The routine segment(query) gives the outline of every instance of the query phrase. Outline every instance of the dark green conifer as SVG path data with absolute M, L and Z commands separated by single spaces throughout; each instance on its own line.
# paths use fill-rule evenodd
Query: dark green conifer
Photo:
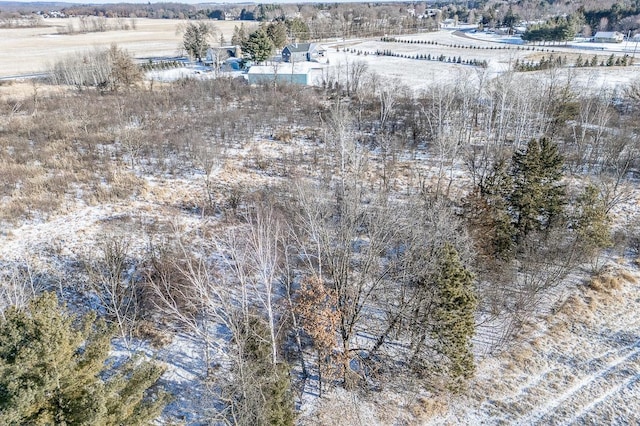
M 437 294 L 434 312 L 435 323 L 433 336 L 437 341 L 437 349 L 446 359 L 444 368 L 451 380 L 451 390 L 456 391 L 461 391 L 465 381 L 473 376 L 475 368 L 471 339 L 475 332 L 475 311 L 478 304 L 473 282 L 473 276 L 463 265 L 456 250 L 450 243 L 446 243 L 442 249 L 439 271 L 435 281 Z
M 148 424 L 159 415 L 167 400 L 167 394 L 151 390 L 156 384 L 164 369 L 154 363 L 133 359 L 116 368 L 109 368 L 106 362 L 109 355 L 111 334 L 102 321 L 95 322 L 95 315 L 85 316 L 80 323 L 64 308 L 59 306 L 55 294 L 47 293 L 32 301 L 25 309 L 9 308 L 0 321 L 0 424 L 7 425 L 44 424 L 67 425 L 141 425 Z
M 593 256 L 598 250 L 612 246 L 610 223 L 605 203 L 596 187 L 592 185 L 588 185 L 576 200 L 576 207 L 573 216 L 572 226 L 577 233 L 576 239 L 579 246 L 586 256 Z
M 530 232 L 538 230 L 547 230 L 561 221 L 566 197 L 564 188 L 560 183 L 562 175 L 563 158 L 559 153 L 556 145 L 546 138 L 539 140 L 531 140 L 525 150 L 514 152 L 511 169 L 511 174 L 514 184 L 509 203 L 517 234 L 515 239 L 520 243 Z

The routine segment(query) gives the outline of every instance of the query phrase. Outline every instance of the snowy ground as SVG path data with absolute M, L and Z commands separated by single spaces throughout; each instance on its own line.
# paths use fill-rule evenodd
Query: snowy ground
M 552 425 L 593 424 L 624 425 L 637 424 L 640 405 L 640 276 L 636 265 L 631 265 L 620 259 L 611 259 L 605 278 L 593 284 L 584 283 L 572 288 L 572 295 L 546 316 L 531 318 L 521 334 L 520 341 L 497 358 L 487 358 L 479 362 L 476 377 L 469 387 L 469 394 L 461 397 L 445 397 L 430 395 L 407 387 L 405 392 L 386 391 L 368 398 L 337 390 L 314 407 L 303 418 L 303 425 L 385 424 L 458 425 Z
M 437 397 L 408 385 L 401 393 L 395 386 L 369 397 L 337 390 L 321 401 L 307 399 L 300 422 L 308 425 L 439 424 L 622 424 L 637 424 L 640 404 L 640 272 L 632 259 L 613 254 L 608 259 L 607 275 L 598 282 L 587 284 L 588 273 L 575 277 L 565 287 L 559 304 L 552 303 L 549 309 L 528 321 L 516 344 L 497 358 L 480 359 L 476 379 L 471 383 L 469 395 L 457 398 Z M 64 267 L 64 263 L 111 233 L 126 232 L 143 246 L 148 228 L 171 224 L 186 228 L 197 228 L 204 219 L 189 207 L 204 189 L 203 176 L 195 174 L 181 178 L 147 179 L 137 198 L 125 202 L 89 205 L 71 200 L 61 212 L 48 218 L 15 225 L 2 224 L 0 235 L 0 260 L 29 261 L 43 272 Z M 172 412 L 188 424 L 198 421 L 193 414 L 208 404 L 206 386 L 198 384 L 204 373 L 200 346 L 191 336 L 179 334 L 156 357 L 168 365 L 165 384 L 178 396 L 171 408 Z M 469 66 L 343 52 L 345 46 L 329 43 L 331 66 L 355 60 L 365 61 L 371 70 L 389 78 L 395 78 L 415 89 L 427 88 L 432 83 L 448 83 L 474 75 L 478 70 Z M 431 45 L 393 44 L 393 49 L 402 49 L 406 53 L 435 53 L 437 48 L 444 55 L 470 54 L 474 58 L 491 60 L 489 71 L 498 74 L 513 58 L 532 53 L 510 49 L 495 50 L 463 49 Z M 576 70 L 576 79 L 586 85 L 619 85 L 637 77 L 636 68 L 598 68 Z M 236 164 L 223 164 L 215 177 L 220 184 L 230 186 L 240 181 L 266 185 L 273 178 L 265 174 L 247 174 L 241 163 L 249 154 L 240 150 L 229 157 L 240 159 Z M 440 43 L 491 46 L 500 41 L 491 36 L 460 37 L 450 30 L 410 37 L 432 37 Z M 636 187 L 631 188 L 630 196 L 613 211 L 614 220 L 622 230 L 629 219 L 639 214 L 640 190 Z M 283 149 L 306 149 L 295 142 L 282 143 L 265 139 L 246 149 L 259 149 L 268 164 L 275 164 Z M 212 74 L 201 68 L 185 67 L 150 75 L 162 82 L 184 77 L 210 78 Z M 361 50 L 389 49 L 390 43 L 366 40 L 349 42 L 349 47 Z M 400 186 L 412 179 L 409 164 L 399 167 L 406 172 L 395 181 Z
M 635 265 L 624 258 L 613 255 L 608 259 L 609 278 L 590 286 L 586 284 L 588 273 L 573 277 L 561 293 L 569 299 L 559 304 L 552 303 L 549 310 L 530 320 L 513 346 L 497 358 L 480 358 L 476 379 L 471 383 L 469 396 L 457 398 L 434 396 L 413 384 L 404 388 L 395 384 L 377 394 L 365 396 L 338 390 L 319 401 L 310 394 L 305 397 L 300 423 L 307 425 L 328 425 L 457 424 L 466 425 L 489 424 L 560 424 L 583 423 L 630 424 L 640 410 L 640 273 Z M 184 178 L 148 179 L 140 195 L 134 200 L 112 204 L 92 205 L 70 204 L 66 210 L 44 221 L 34 221 L 3 230 L 0 248 L 0 259 L 29 260 L 42 271 L 64 267 L 62 262 L 90 249 L 95 242 L 115 232 L 125 232 L 143 246 L 148 237 L 145 233 L 150 227 L 171 224 L 186 229 L 194 229 L 202 224 L 203 217 L 187 208 L 203 187 L 202 176 L 195 174 Z M 169 367 L 163 383 L 178 396 L 169 409 L 173 416 L 189 424 L 197 424 L 205 407 L 210 406 L 201 349 L 197 340 L 187 334 L 178 334 L 155 357 Z M 223 165 L 216 176 L 225 185 L 239 180 L 268 181 L 268 176 L 240 172 L 241 166 Z M 615 216 L 619 222 L 636 214 L 640 192 L 636 187 L 626 202 L 616 208 Z M 275 159 L 284 147 L 291 149 L 291 143 L 283 144 L 266 140 L 261 152 L 265 157 Z M 238 150 L 238 159 L 245 154 Z
M 486 77 L 491 78 L 498 76 L 511 69 L 516 60 L 525 61 L 539 61 L 542 56 L 568 56 L 573 63 L 579 54 L 585 59 L 597 54 L 600 61 L 605 60 L 612 53 L 619 57 L 626 53 L 632 55 L 619 44 L 595 43 L 575 43 L 575 46 L 523 46 L 513 42 L 513 38 L 489 34 L 462 32 L 455 30 L 444 30 L 436 32 L 412 35 L 396 36 L 399 40 L 429 41 L 436 44 L 414 44 L 387 42 L 376 39 L 327 43 L 330 63 L 339 67 L 348 62 L 361 61 L 365 62 L 370 70 L 384 77 L 398 80 L 415 90 L 425 89 L 434 84 L 451 83 L 486 73 Z M 571 72 L 576 85 L 589 88 L 600 87 L 615 89 L 638 79 L 637 66 L 627 67 L 565 68 L 562 73 Z M 486 71 L 474 66 L 386 56 L 376 56 L 374 52 L 388 50 L 404 55 L 420 55 L 443 56 L 465 60 L 485 60 L 489 63 Z M 528 78 L 537 73 L 517 73 L 517 78 Z M 361 54 L 343 51 L 345 48 L 363 52 Z

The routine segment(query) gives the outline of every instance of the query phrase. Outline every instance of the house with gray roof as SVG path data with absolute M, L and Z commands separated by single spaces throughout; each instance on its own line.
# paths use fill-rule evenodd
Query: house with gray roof
M 285 47 L 282 52 L 282 60 L 285 62 L 289 62 L 293 63 L 309 61 L 310 62 L 326 62 L 326 50 L 322 47 L 315 43 L 292 43 Z

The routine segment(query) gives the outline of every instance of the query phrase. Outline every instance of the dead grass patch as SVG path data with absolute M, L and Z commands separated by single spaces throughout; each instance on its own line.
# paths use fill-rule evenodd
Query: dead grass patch
M 448 412 L 448 406 L 447 402 L 440 398 L 436 398 L 421 396 L 418 397 L 414 403 L 409 406 L 409 411 L 417 420 L 424 421 L 437 417 L 442 417 Z
M 135 336 L 147 340 L 153 347 L 158 349 L 166 346 L 172 342 L 172 336 L 166 331 L 161 330 L 155 323 L 145 320 L 141 320 L 137 322 L 134 332 Z
M 622 270 L 624 271 L 620 271 L 620 277 L 625 281 L 633 284 L 637 283 L 637 279 L 633 274 L 626 270 Z
M 584 299 L 576 295 L 570 295 L 564 302 L 559 309 L 558 312 L 564 314 L 568 316 L 581 314 L 584 313 L 587 308 L 587 304 L 585 303 Z
M 136 176 L 131 173 L 119 171 L 110 171 L 107 175 L 105 181 L 97 186 L 94 191 L 91 201 L 96 203 L 109 202 L 126 199 L 139 194 L 145 191 L 146 185 L 144 180 Z
M 589 282 L 589 288 L 594 291 L 599 293 L 602 292 L 609 292 L 622 289 L 622 279 L 618 276 L 606 274 L 593 277 Z
M 553 322 L 549 329 L 548 334 L 556 339 L 561 339 L 565 338 L 567 333 L 569 332 L 568 327 L 570 323 L 570 318 L 567 318 L 567 320 L 558 320 Z
M 526 366 L 531 364 L 531 360 L 535 357 L 535 353 L 529 348 L 523 347 L 518 350 L 513 352 L 511 357 L 514 364 L 513 367 L 520 369 Z

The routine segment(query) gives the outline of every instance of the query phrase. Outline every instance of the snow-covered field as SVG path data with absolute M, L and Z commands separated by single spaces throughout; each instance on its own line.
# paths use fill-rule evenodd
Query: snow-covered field
M 69 24 L 79 28 L 78 18 L 60 19 L 44 19 L 44 25 L 40 27 L 0 29 L 0 68 L 0 78 L 12 76 L 46 72 L 57 61 L 68 55 L 81 53 L 98 48 L 107 48 L 114 43 L 135 57 L 177 56 L 183 54 L 181 26 L 188 21 L 135 18 L 135 27 L 128 30 L 118 29 L 80 34 L 63 34 Z M 215 25 L 218 31 L 218 38 L 222 33 L 227 40 L 231 39 L 235 25 L 241 25 L 236 21 L 217 21 Z M 106 25 L 110 28 L 117 28 L 116 18 L 107 18 Z
M 399 40 L 411 40 L 438 44 L 384 42 L 378 39 L 328 43 L 330 63 L 337 66 L 344 66 L 345 62 L 364 61 L 369 69 L 386 78 L 396 79 L 416 90 L 423 89 L 433 84 L 452 83 L 465 79 L 474 78 L 481 74 L 488 78 L 493 78 L 511 69 L 516 60 L 525 61 L 539 61 L 542 56 L 568 56 L 572 63 L 580 54 L 583 58 L 590 58 L 595 54 L 603 61 L 612 53 L 618 56 L 631 52 L 621 50 L 623 46 L 618 44 L 596 43 L 577 43 L 573 46 L 524 46 L 508 42 L 511 38 L 489 34 L 461 32 L 457 30 L 443 30 L 438 32 L 413 35 L 395 36 Z M 629 67 L 563 68 L 562 73 L 570 72 L 576 85 L 590 89 L 604 87 L 611 89 L 622 86 L 639 78 L 638 66 Z M 488 61 L 486 70 L 471 66 L 452 63 L 383 56 L 376 56 L 374 52 L 388 50 L 401 55 L 430 55 L 434 57 L 442 55 L 448 58 L 460 58 L 464 60 Z M 516 73 L 516 78 L 526 78 L 543 72 Z M 345 52 L 345 48 L 363 52 L 359 53 Z

